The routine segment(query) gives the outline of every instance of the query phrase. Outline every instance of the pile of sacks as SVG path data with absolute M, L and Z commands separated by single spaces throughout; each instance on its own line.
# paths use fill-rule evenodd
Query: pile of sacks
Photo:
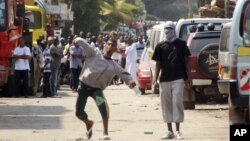
M 236 1 L 234 0 L 227 0 L 228 2 L 227 1 L 227 6 L 225 6 L 225 0 L 212 0 L 210 5 L 206 5 L 202 7 L 199 8 L 199 17 L 203 18 L 207 17 L 212 18 L 210 17 L 221 18 L 226 18 L 224 17 L 231 18 L 233 14 L 233 13 L 236 3 Z M 226 15 L 225 11 L 227 7 L 227 13 Z

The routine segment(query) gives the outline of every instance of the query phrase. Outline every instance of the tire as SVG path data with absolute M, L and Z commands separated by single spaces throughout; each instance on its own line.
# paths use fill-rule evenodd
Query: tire
M 139 88 L 139 89 L 143 95 L 144 93 L 145 95 L 145 88 Z
M 184 104 L 184 109 L 187 110 L 194 110 L 195 108 L 195 102 L 193 101 L 186 101 L 182 104 Z
M 3 87 L 2 94 L 1 96 L 6 97 L 15 97 L 15 91 L 16 93 L 15 89 L 16 91 L 15 87 L 16 83 L 15 85 L 15 80 L 14 75 L 9 75 L 8 78 L 7 85 L 6 83 Z
M 228 96 L 228 100 L 229 110 L 228 108 L 229 115 L 228 113 L 229 117 L 229 123 L 232 125 L 246 124 L 250 124 L 249 119 L 249 107 L 247 108 L 238 107 L 233 105 L 232 102 L 231 98 L 229 97 Z
M 183 100 L 184 109 L 187 110 L 194 110 L 195 108 L 195 93 L 193 89 L 192 88 L 188 88 L 184 87 Z
M 200 52 L 198 56 L 198 64 L 203 74 L 204 74 L 213 79 L 218 79 L 218 49 L 219 47 L 217 43 L 213 43 L 206 45 Z

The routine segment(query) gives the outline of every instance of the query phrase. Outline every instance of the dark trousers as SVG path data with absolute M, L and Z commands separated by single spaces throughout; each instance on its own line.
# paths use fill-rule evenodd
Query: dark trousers
M 121 58 L 121 64 L 122 68 L 124 68 L 125 70 L 126 62 L 126 58 Z
M 81 72 L 82 68 L 80 67 L 76 68 L 71 68 L 71 88 L 76 89 L 78 88 L 79 80 L 79 76 Z
M 15 95 L 16 97 L 23 96 L 27 97 L 29 95 L 28 92 L 29 92 L 28 89 L 28 74 L 29 70 L 15 70 L 15 78 L 16 90 Z
M 49 72 L 44 72 L 43 75 L 43 97 L 46 97 L 51 96 L 50 89 L 50 77 L 51 73 Z
M 89 118 L 85 110 L 85 105 L 86 107 L 87 100 L 89 96 L 93 98 L 94 99 L 97 106 L 101 114 L 102 118 L 109 118 L 109 109 L 107 101 L 101 89 L 95 88 L 90 87 L 83 83 L 80 83 L 80 86 L 78 90 L 78 95 L 76 103 L 76 115 L 78 118 L 79 119 L 83 121 Z

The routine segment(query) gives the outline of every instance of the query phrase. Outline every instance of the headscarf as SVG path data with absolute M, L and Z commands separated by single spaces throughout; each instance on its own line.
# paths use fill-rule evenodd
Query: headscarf
M 175 28 L 175 24 L 171 21 L 167 21 L 164 27 L 164 29 L 166 36 L 166 41 L 168 42 L 172 42 L 177 38 Z

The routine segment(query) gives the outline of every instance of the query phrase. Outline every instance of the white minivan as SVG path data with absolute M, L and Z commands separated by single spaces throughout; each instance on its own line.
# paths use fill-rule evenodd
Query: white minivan
M 226 85 L 226 91 L 229 95 L 229 120 L 231 124 L 250 124 L 249 110 L 250 104 L 250 0 L 242 0 L 237 2 L 234 12 L 232 20 L 231 29 L 229 33 L 229 39 L 227 45 L 227 51 L 219 51 L 219 55 L 221 67 L 221 74 L 223 74 L 220 79 L 220 83 Z

